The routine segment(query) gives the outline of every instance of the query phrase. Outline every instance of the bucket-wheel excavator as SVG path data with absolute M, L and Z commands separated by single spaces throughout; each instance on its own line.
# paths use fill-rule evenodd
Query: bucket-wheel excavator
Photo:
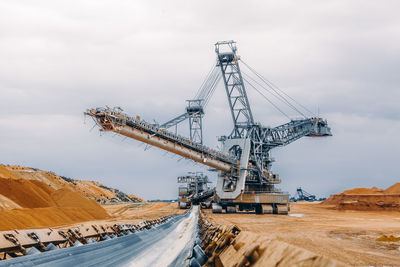
M 119 109 L 103 108 L 88 109 L 85 114 L 94 118 L 101 131 L 111 131 L 135 139 L 208 166 L 219 171 L 217 181 L 215 197 L 212 206 L 212 212 L 217 213 L 225 212 L 230 213 L 241 211 L 254 211 L 258 214 L 289 214 L 289 194 L 281 191 L 274 186 L 282 181 L 277 175 L 271 172 L 271 165 L 273 160 L 270 156 L 270 150 L 276 147 L 287 145 L 303 136 L 317 137 L 332 136 L 326 120 L 315 116 L 307 117 L 294 106 L 284 95 L 289 96 L 269 82 L 253 69 L 243 62 L 237 54 L 237 49 L 235 41 L 223 41 L 215 44 L 217 60 L 214 70 L 210 73 L 216 73 L 215 69 L 219 69 L 219 73 L 213 79 L 220 75 L 224 83 L 234 127 L 230 134 L 219 138 L 222 143 L 222 151 L 217 151 L 192 140 L 168 131 L 166 125 L 149 124 L 138 117 L 130 117 Z M 240 62 L 247 66 L 259 79 L 270 87 L 275 92 L 275 96 L 297 110 L 305 117 L 301 119 L 292 119 L 287 123 L 273 128 L 263 126 L 254 120 L 246 92 L 244 81 L 253 88 L 277 108 L 269 99 L 251 83 L 254 79 L 249 76 L 244 77 L 238 63 Z M 187 113 L 179 117 L 181 121 L 191 116 L 201 120 L 203 113 L 202 101 L 192 102 L 194 109 L 188 108 Z M 207 88 L 206 92 L 214 91 Z M 196 131 L 203 129 L 196 127 Z

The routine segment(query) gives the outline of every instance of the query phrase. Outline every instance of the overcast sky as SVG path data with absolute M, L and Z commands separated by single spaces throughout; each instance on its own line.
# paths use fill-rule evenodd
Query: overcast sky
M 293 193 L 298 185 L 318 196 L 325 196 L 355 187 L 387 187 L 399 180 L 400 134 L 400 28 L 400 1 L 348 1 L 189 1 L 185 0 L 133 1 L 59 1 L 53 0 L 35 1 L 1 0 L 0 8 L 0 163 L 25 165 L 55 172 L 72 178 L 96 180 L 125 192 L 139 195 L 147 199 L 177 197 L 176 177 L 197 170 L 208 170 L 155 148 L 144 151 L 144 146 L 137 141 L 124 139 L 111 133 L 100 136 L 89 117 L 85 122 L 83 113 L 87 108 L 102 106 L 119 106 L 132 115 L 139 115 L 147 121 L 163 122 L 184 112 L 186 99 L 193 97 L 215 60 L 214 43 L 221 40 L 237 40 L 238 52 L 243 60 L 299 102 L 328 119 L 333 135 L 329 138 L 303 138 L 287 146 L 273 150 L 272 155 L 276 160 L 272 168 L 282 179 L 281 189 Z M 224 88 L 220 84 L 207 108 L 204 123 L 204 143 L 214 148 L 218 147 L 217 136 L 231 133 L 232 124 Z M 255 119 L 267 126 L 275 126 L 289 121 L 248 87 L 248 92 Z M 178 128 L 185 135 L 189 126 L 185 123 Z M 292 118 L 298 115 L 287 110 Z M 214 182 L 216 174 L 210 174 Z

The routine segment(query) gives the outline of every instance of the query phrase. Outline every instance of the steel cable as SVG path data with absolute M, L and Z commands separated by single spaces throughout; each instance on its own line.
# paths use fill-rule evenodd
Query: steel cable
M 315 113 L 311 111 L 306 107 L 297 101 L 281 89 L 273 83 L 264 77 L 242 60 L 240 61 L 252 72 L 269 87 L 273 90 L 279 95 L 284 98 L 284 97 L 280 95 L 277 91 L 278 90 L 283 94 L 286 96 L 306 111 L 313 115 L 315 115 Z M 300 113 L 300 112 L 296 109 L 299 113 Z M 303 115 L 303 116 L 305 115 L 301 113 Z
M 280 112 L 290 120 L 292 119 L 283 111 L 276 105 L 270 100 L 260 91 L 252 84 L 246 79 L 247 78 L 242 77 L 244 81 L 246 81 L 248 85 L 249 85 L 254 89 L 265 99 Z
M 306 118 L 306 116 L 294 106 L 284 98 L 283 97 L 279 97 L 280 95 L 277 96 L 277 95 L 272 92 L 250 76 L 246 72 L 242 71 L 242 75 L 243 74 L 248 78 L 250 79 L 257 84 L 262 88 L 268 92 L 276 98 L 282 102 L 287 105 L 291 108 L 296 111 L 300 114 L 305 118 Z

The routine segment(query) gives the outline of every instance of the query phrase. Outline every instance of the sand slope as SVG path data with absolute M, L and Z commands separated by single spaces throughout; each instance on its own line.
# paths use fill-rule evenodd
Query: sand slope
M 12 179 L 0 178 L 0 194 L 10 199 L 22 207 L 27 208 L 32 208 L 45 207 L 56 206 L 56 204 L 49 194 L 46 190 L 49 190 L 48 186 L 42 183 L 38 182 L 33 183 L 32 181 L 21 179 Z M 46 188 L 45 190 L 42 188 Z M 52 189 L 50 190 L 56 191 Z
M 396 183 L 390 187 L 385 190 L 374 187 L 370 188 L 358 188 L 347 190 L 341 193 L 332 195 L 326 200 L 321 203 L 321 205 L 334 205 L 335 209 L 348 210 L 391 210 L 400 211 L 400 183 Z
M 388 188 L 383 192 L 386 194 L 400 194 L 400 183 L 397 183 Z
M 0 210 L 8 210 L 18 208 L 22 208 L 18 204 L 6 197 L 0 194 Z
M 56 190 L 62 188 L 67 187 L 76 192 L 80 193 L 87 198 L 95 200 L 102 204 L 126 202 L 144 202 L 144 200 L 134 195 L 128 195 L 116 189 L 104 185 L 95 181 L 87 181 L 74 179 L 58 175 L 52 172 L 16 165 L 4 166 L 0 164 L 0 178 L 11 178 L 18 179 L 22 178 L 26 180 L 43 182 Z
M 47 184 L 40 180 L 24 179 L 20 178 L 18 174 L 6 169 L 4 166 L 0 165 L 0 171 L 1 175 L 0 182 L 0 230 L 48 227 L 63 224 L 69 224 L 83 221 L 107 219 L 109 216 L 105 209 L 100 206 L 95 200 L 90 200 L 80 193 L 75 191 L 69 186 L 62 187 L 58 189 L 54 188 L 54 184 Z

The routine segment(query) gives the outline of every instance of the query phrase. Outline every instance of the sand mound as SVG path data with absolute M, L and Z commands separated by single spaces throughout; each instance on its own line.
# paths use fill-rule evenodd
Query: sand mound
M 384 192 L 384 190 L 382 189 L 378 189 L 377 187 L 374 187 L 370 188 L 356 188 L 344 191 L 342 194 L 383 194 Z
M 0 164 L 0 230 L 32 228 L 46 227 L 92 220 L 100 220 L 109 218 L 107 211 L 96 202 L 104 203 L 145 202 L 137 196 L 129 196 L 118 190 L 106 186 L 94 181 L 82 181 L 56 175 L 55 173 L 16 165 L 6 166 Z
M 10 199 L 22 207 L 27 208 L 34 208 L 56 206 L 56 204 L 50 196 L 48 192 L 52 190 L 49 186 L 37 181 L 34 182 L 30 180 L 18 179 L 10 179 L 0 178 L 0 194 Z
M 52 172 L 16 165 L 12 165 L 4 166 L 0 165 L 2 168 L 0 171 L 4 173 L 1 178 L 7 178 L 22 179 L 34 181 L 39 181 L 44 183 L 56 190 L 66 187 L 70 188 L 71 190 L 79 193 L 89 199 L 93 199 L 102 204 L 117 203 L 136 203 L 142 200 L 138 197 L 131 197 L 117 189 L 111 188 L 95 181 L 87 181 L 74 179 L 58 175 Z
M 12 209 L 21 208 L 18 204 L 6 197 L 2 195 L 0 195 L 0 210 L 8 210 Z
M 324 201 L 320 204 L 327 205 L 335 205 L 335 209 L 352 210 L 393 210 L 400 211 L 400 183 L 397 183 L 385 190 L 379 189 L 375 187 L 369 188 L 357 188 L 345 191 L 339 194 L 335 194 L 330 196 L 327 200 Z
M 33 180 L 5 178 L 0 178 L 0 230 L 5 230 L 31 228 L 48 227 L 57 225 L 74 223 L 84 221 L 105 219 L 109 217 L 107 213 L 96 201 L 87 199 L 82 195 L 67 188 L 63 188 L 56 190 L 52 187 L 37 180 Z
M 11 171 L 7 169 L 4 165 L 0 164 L 0 178 L 5 178 L 20 179 L 20 177 L 18 175 Z
M 50 227 L 54 226 L 94 220 L 103 219 L 96 216 L 93 216 L 91 211 L 82 208 L 66 207 L 48 207 L 46 208 L 20 209 L 0 211 L 0 231 L 16 229 L 20 229 Z
M 400 183 L 397 183 L 393 185 L 388 188 L 383 192 L 386 194 L 400 194 Z
M 138 201 L 139 202 L 144 202 L 142 203 L 148 202 L 146 200 L 142 198 L 132 194 L 131 194 L 127 196 L 129 196 L 129 197 Z
M 98 219 L 102 219 L 108 217 L 107 213 L 95 200 L 90 200 L 75 192 L 67 188 L 62 188 L 52 193 L 51 196 L 59 207 L 74 207 L 83 209 L 90 213 L 94 218 Z
M 0 210 L 0 230 L 5 230 L 31 228 L 48 227 L 57 225 L 74 223 L 83 221 L 98 220 L 109 218 L 108 213 L 98 204 L 93 200 L 89 200 L 78 193 L 74 192 L 67 188 L 63 188 L 58 190 L 48 189 L 44 183 L 36 187 L 37 190 L 42 192 L 43 196 L 39 197 L 31 192 L 32 188 L 30 181 L 22 180 L 13 180 L 18 182 L 18 185 L 22 182 L 26 182 L 29 186 L 17 186 L 21 190 L 28 188 L 28 195 L 32 197 L 32 203 L 27 204 L 28 197 L 24 196 L 18 203 L 22 203 L 21 207 L 30 207 L 26 208 L 9 210 Z M 15 188 L 11 191 L 17 193 L 13 197 L 23 195 L 23 191 L 17 191 Z M 51 194 L 47 194 L 45 190 L 40 188 L 45 187 Z M 51 199 L 46 204 L 43 199 Z M 38 204 L 40 207 L 31 207 Z M 3 203 L 2 199 L 0 198 L 1 203 Z M 40 183 L 38 180 L 36 183 Z

